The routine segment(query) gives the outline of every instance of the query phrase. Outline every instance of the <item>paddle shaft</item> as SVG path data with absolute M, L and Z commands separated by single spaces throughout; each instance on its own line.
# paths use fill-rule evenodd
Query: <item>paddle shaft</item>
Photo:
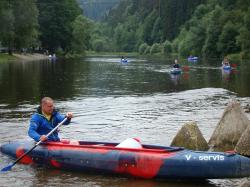
M 21 155 L 12 165 L 13 166 L 18 162 L 25 156 L 28 154 L 38 146 L 42 141 L 41 140 L 34 145 L 36 146 L 34 146 L 29 150 Z M 46 135 L 47 138 L 55 131 L 67 120 L 67 118 L 63 118 L 65 119 L 61 122 L 53 129 Z

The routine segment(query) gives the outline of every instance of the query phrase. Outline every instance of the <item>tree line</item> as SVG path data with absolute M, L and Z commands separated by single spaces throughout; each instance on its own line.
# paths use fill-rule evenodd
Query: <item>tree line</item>
M 98 51 L 106 50 L 117 51 L 127 51 L 129 52 L 136 51 L 142 54 L 152 54 L 157 53 L 166 54 L 177 53 L 182 56 L 195 55 L 206 57 L 219 57 L 231 54 L 237 54 L 244 58 L 248 58 L 250 54 L 250 1 L 246 0 L 122 0 L 118 7 L 110 11 L 105 20 L 93 34 L 95 35 L 93 48 Z M 108 50 L 105 46 L 109 46 Z
M 173 42 L 176 49 L 181 55 L 196 54 L 200 54 L 205 57 L 217 57 L 224 56 L 230 54 L 239 54 L 243 58 L 249 58 L 250 46 L 249 44 L 250 40 L 250 1 L 244 0 L 208 0 L 206 4 L 203 4 L 197 7 L 191 19 L 186 22 L 181 31 L 179 35 Z
M 204 0 L 134 0 L 122 0 L 118 6 L 118 7 L 111 10 L 100 27 L 102 28 L 97 35 L 101 33 L 104 29 L 104 38 L 99 37 L 98 40 L 100 45 L 96 47 L 100 50 L 103 45 L 105 51 L 106 42 L 113 45 L 108 49 L 115 51 L 128 51 L 126 52 L 138 51 L 145 54 L 156 52 L 161 49 L 169 51 L 169 41 L 172 41 L 178 34 L 183 24 L 190 19 L 192 14 L 197 6 L 206 1 Z M 100 41 L 102 41 L 102 45 Z
M 102 22 L 94 22 L 85 17 L 79 6 L 84 2 L 81 0 L 0 0 L 0 46 L 7 47 L 10 54 L 12 50 L 33 49 L 39 47 L 50 52 L 59 52 L 63 54 L 81 54 L 86 50 L 115 52 L 119 51 L 132 52 L 138 52 L 141 54 L 178 54 L 185 57 L 191 55 L 207 57 L 219 57 L 231 54 L 235 54 L 245 58 L 250 58 L 250 1 L 246 0 L 120 0 L 119 4 L 110 10 Z M 101 6 L 97 6 L 98 1 L 95 1 L 95 6 L 100 10 Z M 112 3 L 116 4 L 117 0 Z
M 82 15 L 82 11 L 76 1 L 77 0 L 21 0 L 23 1 L 15 0 L 1 0 L 0 3 L 0 45 L 8 48 L 9 55 L 14 50 L 20 51 L 23 49 L 31 49 L 33 50 L 39 47 L 44 50 L 48 50 L 50 52 L 60 52 L 63 54 L 75 54 L 82 53 L 89 45 L 90 33 L 89 29 L 91 24 L 89 20 Z

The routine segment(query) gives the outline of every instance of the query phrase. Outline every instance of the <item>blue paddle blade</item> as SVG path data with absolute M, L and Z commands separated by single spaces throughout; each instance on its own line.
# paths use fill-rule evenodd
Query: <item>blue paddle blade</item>
M 10 171 L 14 164 L 12 164 L 8 166 L 3 168 L 2 170 L 1 168 L 1 172 L 5 172 Z

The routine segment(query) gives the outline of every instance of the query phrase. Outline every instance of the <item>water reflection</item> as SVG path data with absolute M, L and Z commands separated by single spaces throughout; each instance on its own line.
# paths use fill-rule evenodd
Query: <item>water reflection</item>
M 222 76 L 223 80 L 227 81 L 231 80 L 230 79 L 231 70 L 226 70 L 222 69 L 221 72 L 222 70 Z
M 201 186 L 205 187 L 226 186 L 236 186 L 241 182 L 236 179 L 230 181 L 220 180 L 202 180 L 198 181 L 194 180 L 156 180 L 152 180 L 138 179 L 130 177 L 115 176 L 90 173 L 86 174 L 77 172 L 70 172 L 66 171 L 54 170 L 49 168 L 45 168 L 39 167 L 34 168 L 31 166 L 23 165 L 19 165 L 17 170 L 16 168 L 11 172 L 1 174 L 1 187 L 18 186 L 24 185 L 25 186 L 35 186 L 39 187 L 46 186 L 81 186 L 90 187 L 94 186 L 99 187 L 153 187 L 186 187 Z
M 22 182 L 18 184 L 15 180 L 12 180 L 13 186 L 21 185 L 32 186 L 61 186 L 62 184 L 65 186 L 83 186 L 90 187 L 94 186 L 99 187 L 111 187 L 109 186 L 116 187 L 183 187 L 190 187 L 197 186 L 212 187 L 216 186 L 214 183 L 208 180 L 202 180 L 198 181 L 192 180 L 187 181 L 183 180 L 149 180 L 132 178 L 132 177 L 113 176 L 106 174 L 104 175 L 91 173 L 87 174 L 83 174 L 78 172 L 72 172 L 55 170 L 48 168 L 30 168 L 35 173 L 30 173 L 27 177 L 32 180 L 28 182 Z M 12 175 L 6 174 L 10 177 Z M 22 175 L 21 173 L 18 174 Z M 29 166 L 24 166 L 27 167 Z
M 170 74 L 171 79 L 174 83 L 176 86 L 179 82 L 180 83 L 181 74 Z
M 240 67 L 238 71 L 234 70 L 230 72 L 221 72 L 222 80 L 220 80 L 220 68 L 209 66 L 203 66 L 199 61 L 199 66 L 195 65 L 189 65 L 189 71 L 183 71 L 181 82 L 179 76 L 172 76 L 168 78 L 166 74 L 167 68 L 165 63 L 171 63 L 171 61 L 165 62 L 153 62 L 133 59 L 130 63 L 124 64 L 118 63 L 119 58 L 87 58 L 87 60 L 65 61 L 60 61 L 52 62 L 48 61 L 32 62 L 14 62 L 0 65 L 0 87 L 1 91 L 0 102 L 12 105 L 25 102 L 37 102 L 43 95 L 49 95 L 54 98 L 63 100 L 81 96 L 121 95 L 145 95 L 160 92 L 168 93 L 174 91 L 180 91 L 197 88 L 208 87 L 222 87 L 230 90 L 244 96 L 250 95 L 249 87 L 247 83 L 250 78 L 248 71 L 246 67 Z M 175 89 L 171 86 L 171 80 L 175 85 L 182 84 L 179 88 Z M 230 87 L 223 85 L 225 80 L 229 81 L 230 78 Z M 239 87 L 238 82 L 242 85 Z
M 210 137 L 223 112 L 224 108 L 231 99 L 238 99 L 245 105 L 249 103 L 250 91 L 250 67 L 243 64 L 237 68 L 237 73 L 230 72 L 224 75 L 220 68 L 215 65 L 202 64 L 199 60 L 198 64 L 189 64 L 189 71 L 183 71 L 181 75 L 173 77 L 169 75 L 171 61 L 155 60 L 150 60 L 131 58 L 129 63 L 123 64 L 119 63 L 120 57 L 93 57 L 84 59 L 64 61 L 16 62 L 0 64 L 0 124 L 1 128 L 0 135 L 0 144 L 4 143 L 10 140 L 23 139 L 28 139 L 27 130 L 30 116 L 35 110 L 42 96 L 47 95 L 55 99 L 57 108 L 62 112 L 71 111 L 75 112 L 74 124 L 61 128 L 61 137 L 65 138 L 94 141 L 107 141 L 120 142 L 128 137 L 139 137 L 143 143 L 150 144 L 169 145 L 173 138 L 184 123 L 195 120 L 207 141 Z M 64 185 L 83 186 L 137 186 L 234 186 L 235 181 L 229 180 L 210 180 L 204 183 L 186 182 L 156 181 L 132 179 L 124 177 L 81 174 L 76 172 L 57 171 L 18 164 L 12 171 L 0 176 L 0 186 L 6 186 L 11 183 L 15 186 L 59 186 Z M 0 165 L 7 165 L 10 161 L 8 157 L 0 154 Z
M 190 76 L 189 72 L 184 72 L 182 75 L 182 76 L 184 80 L 188 80 Z

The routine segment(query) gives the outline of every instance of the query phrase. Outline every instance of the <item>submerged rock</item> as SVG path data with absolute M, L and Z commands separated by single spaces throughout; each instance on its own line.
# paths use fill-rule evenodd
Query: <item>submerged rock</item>
M 248 127 L 244 132 L 240 138 L 235 148 L 235 151 L 241 154 L 246 156 L 250 156 L 250 135 L 249 137 L 250 133 L 250 126 L 248 126 Z
M 248 103 L 244 108 L 244 110 L 246 113 L 250 113 L 250 105 Z
M 188 122 L 190 123 L 186 123 L 179 131 L 173 140 L 171 144 L 171 146 L 185 147 L 185 148 L 193 150 L 199 150 L 203 151 L 208 150 L 208 145 L 202 134 L 197 125 L 196 122 Z
M 250 124 L 250 122 L 247 117 L 240 105 L 240 103 L 236 101 L 231 101 L 228 105 L 224 111 L 224 112 L 221 119 L 220 120 L 209 141 L 209 144 L 212 150 L 216 151 L 220 151 L 233 150 L 238 142 L 238 141 L 243 133 Z

